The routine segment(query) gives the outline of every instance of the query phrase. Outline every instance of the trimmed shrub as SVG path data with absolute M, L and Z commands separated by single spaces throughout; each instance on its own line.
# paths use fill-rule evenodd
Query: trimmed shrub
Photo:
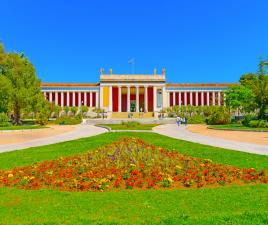
M 210 116 L 208 116 L 206 122 L 210 125 L 220 125 L 229 124 L 231 121 L 231 117 L 227 111 L 226 108 L 222 107 L 217 107 L 219 108 L 213 108 Z
M 188 124 L 200 124 L 205 123 L 205 119 L 206 120 L 204 116 L 198 115 L 196 115 L 194 116 L 186 118 L 188 119 Z
M 120 124 L 124 125 L 129 128 L 135 127 L 139 125 L 140 125 L 140 123 L 136 121 L 132 121 L 124 122 L 124 121 Z
M 37 112 L 36 119 L 36 123 L 43 126 L 44 124 L 45 126 L 48 122 L 49 114 L 47 111 L 44 110 L 42 111 L 38 113 Z
M 257 128 L 268 128 L 268 121 L 264 120 L 252 120 L 250 121 L 248 126 L 250 127 Z
M 62 116 L 64 117 L 60 117 L 55 120 L 55 124 L 62 125 L 73 125 L 80 124 L 82 122 L 81 117 L 70 117 Z
M 0 113 L 0 127 L 7 127 L 11 125 L 9 122 L 9 120 L 8 116 L 4 113 Z

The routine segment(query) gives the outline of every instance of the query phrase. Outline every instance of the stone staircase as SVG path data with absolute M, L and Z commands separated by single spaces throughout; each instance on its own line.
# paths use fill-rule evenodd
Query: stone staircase
M 133 117 L 133 118 L 144 119 L 154 118 L 153 113 L 151 112 L 143 113 L 143 116 L 141 116 L 141 113 L 133 112 L 132 111 Z M 110 118 L 113 119 L 128 119 L 128 114 L 130 113 L 126 112 L 114 112 L 112 113 Z

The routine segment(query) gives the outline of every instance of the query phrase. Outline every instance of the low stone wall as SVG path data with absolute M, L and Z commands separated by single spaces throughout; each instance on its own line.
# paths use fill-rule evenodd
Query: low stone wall
M 150 119 L 84 119 L 84 124 L 120 124 L 123 122 L 134 121 L 138 122 L 142 124 L 172 124 L 176 123 L 176 119 L 175 118 L 171 118 L 159 119 L 152 118 Z

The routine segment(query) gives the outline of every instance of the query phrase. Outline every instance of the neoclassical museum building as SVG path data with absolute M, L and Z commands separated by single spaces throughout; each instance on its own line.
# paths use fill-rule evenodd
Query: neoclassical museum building
M 158 112 L 162 109 L 176 105 L 182 106 L 189 105 L 197 106 L 212 105 L 224 105 L 224 90 L 234 84 L 226 83 L 170 83 L 166 82 L 166 72 L 164 68 L 161 74 L 157 74 L 155 69 L 153 74 L 114 74 L 111 68 L 108 74 L 104 74 L 104 70 L 100 68 L 100 78 L 99 83 L 42 83 L 41 89 L 48 101 L 52 102 L 56 105 L 63 106 L 87 106 L 91 108 L 101 108 L 108 112 Z

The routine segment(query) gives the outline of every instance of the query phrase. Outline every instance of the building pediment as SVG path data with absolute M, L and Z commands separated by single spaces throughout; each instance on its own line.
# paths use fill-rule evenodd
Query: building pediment
M 160 82 L 165 82 L 166 80 L 166 79 L 165 75 L 160 75 L 134 74 L 120 74 L 116 75 L 116 74 L 111 75 L 109 74 L 107 75 L 103 74 L 105 75 L 100 75 L 100 81 L 101 83 L 112 82 L 146 82 L 144 83 L 150 82 L 154 83 L 155 82 L 159 83 Z

